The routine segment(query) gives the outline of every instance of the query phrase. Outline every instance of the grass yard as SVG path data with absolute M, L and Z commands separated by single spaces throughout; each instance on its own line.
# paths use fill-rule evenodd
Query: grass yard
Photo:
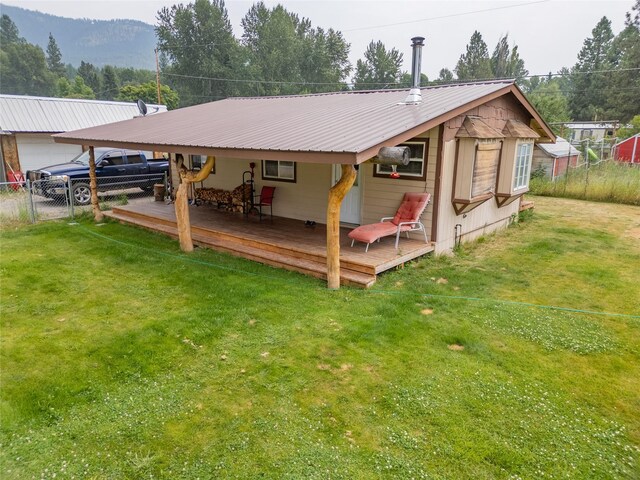
M 326 290 L 323 282 L 209 251 L 181 254 L 175 241 L 121 224 L 49 223 L 1 231 L 1 388 L 0 477 L 4 479 L 75 478 L 106 479 L 323 478 L 533 479 L 548 478 L 631 479 L 640 477 L 640 207 L 537 197 L 534 216 L 504 232 L 465 247 L 454 257 L 426 258 L 383 276 L 372 290 Z M 532 307 L 517 302 L 621 314 L 616 316 Z

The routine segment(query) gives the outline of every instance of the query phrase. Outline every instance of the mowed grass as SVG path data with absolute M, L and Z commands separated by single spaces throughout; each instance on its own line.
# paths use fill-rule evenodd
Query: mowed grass
M 560 177 L 553 181 L 548 178 L 532 178 L 530 184 L 531 192 L 538 195 L 569 198 L 595 201 L 620 203 L 632 205 L 640 205 L 640 168 L 628 164 L 608 161 L 599 164 L 575 169 L 570 168 L 565 176 Z
M 1 231 L 1 479 L 46 478 L 187 478 L 420 478 L 439 479 L 638 478 L 640 471 L 640 310 L 640 209 L 630 206 L 536 198 L 535 214 L 524 222 L 463 249 L 453 257 L 425 258 L 382 276 L 373 289 L 328 291 L 320 281 L 201 249 L 189 255 L 181 254 L 174 240 L 113 222 L 104 225 L 52 223 Z M 533 307 L 516 302 L 622 314 L 617 316 Z

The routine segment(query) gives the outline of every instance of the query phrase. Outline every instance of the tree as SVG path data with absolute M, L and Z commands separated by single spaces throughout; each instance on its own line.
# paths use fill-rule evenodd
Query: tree
M 117 100 L 135 102 L 139 99 L 143 100 L 146 103 L 157 104 L 157 87 L 155 81 L 142 84 L 134 85 L 128 85 L 121 87 Z M 161 85 L 161 95 L 163 104 L 165 104 L 169 110 L 177 108 L 179 104 L 179 97 L 176 91 L 173 90 L 166 85 Z
M 630 121 L 628 125 L 621 128 L 617 131 L 617 136 L 621 139 L 625 139 L 637 134 L 640 133 L 640 115 L 635 115 Z
M 46 51 L 46 58 L 47 66 L 50 72 L 57 77 L 62 77 L 65 75 L 66 69 L 62 61 L 62 55 L 53 35 L 49 32 L 49 39 Z
M 640 76 L 638 72 L 640 68 L 640 0 L 637 0 L 631 11 L 626 14 L 625 28 L 612 41 L 608 57 L 612 67 L 615 71 L 611 72 L 608 76 L 606 91 L 607 109 L 611 119 L 618 119 L 625 123 L 640 111 Z
M 518 80 L 528 75 L 528 71 L 524 68 L 524 62 L 519 56 L 517 44 L 510 48 L 508 42 L 508 34 L 499 39 L 490 60 L 493 78 L 514 78 Z
M 401 67 L 403 59 L 403 55 L 396 49 L 387 50 L 381 41 L 371 41 L 364 54 L 364 60 L 357 60 L 355 76 L 353 80 L 355 90 L 370 89 L 381 89 L 390 87 L 394 87 L 400 82 L 401 74 Z
M 120 84 L 116 70 L 111 65 L 105 65 L 102 70 L 102 92 L 101 98 L 109 100 L 115 99 L 118 94 L 120 90 Z
M 25 43 L 25 40 L 19 36 L 19 30 L 15 24 L 8 15 L 4 14 L 0 18 L 0 48 L 13 43 Z
M 92 91 L 99 95 L 101 91 L 101 82 L 98 69 L 92 64 L 88 62 L 82 61 L 79 68 L 78 67 L 77 75 L 81 76 L 88 87 L 89 86 L 92 90 Z
M 456 65 L 455 70 L 458 79 L 462 81 L 488 79 L 493 78 L 491 67 L 491 60 L 490 60 L 487 46 L 479 32 L 475 31 L 471 37 L 469 44 L 466 47 L 466 53 L 462 54 Z
M 439 83 L 449 83 L 453 81 L 454 79 L 454 75 L 452 71 L 447 68 L 442 68 L 439 73 L 438 80 Z
M 249 67 L 248 71 L 249 77 L 265 81 L 251 84 L 251 93 L 276 95 L 280 94 L 301 93 L 337 90 L 344 86 L 351 67 L 348 59 L 349 45 L 344 39 L 341 32 L 312 27 L 310 20 L 299 17 L 279 5 L 270 10 L 261 1 L 251 7 L 241 22 L 244 30 L 242 41 L 248 53 Z
M 412 83 L 412 72 L 402 72 L 400 79 L 400 83 L 399 87 L 407 88 L 411 87 Z M 427 75 L 421 72 L 420 77 L 420 86 L 429 86 L 429 80 Z
M 54 91 L 54 78 L 48 70 L 43 50 L 38 46 L 20 42 L 3 45 L 0 51 L 0 88 L 2 93 L 25 95 L 37 95 L 48 96 Z
M 537 85 L 527 96 L 533 105 L 547 123 L 557 123 L 570 121 L 570 117 L 567 99 L 560 89 L 559 82 L 553 79 L 548 81 L 540 81 Z
M 592 36 L 586 39 L 581 50 L 578 55 L 578 60 L 571 71 L 571 84 L 570 107 L 575 120 L 601 120 L 608 115 L 607 106 L 606 90 L 609 73 L 599 71 L 611 69 L 612 65 L 609 57 L 613 34 L 611 28 L 611 23 L 606 16 L 602 18 L 592 31 Z
M 167 63 L 164 74 L 169 77 L 180 93 L 183 104 L 190 105 L 227 97 L 238 93 L 241 82 L 225 79 L 242 80 L 240 73 L 243 65 L 239 45 L 233 34 L 224 0 L 195 0 L 195 3 L 175 5 L 170 8 L 164 7 L 158 13 L 156 31 L 159 47 Z
M 58 97 L 65 98 L 88 99 L 94 99 L 96 98 L 95 94 L 91 88 L 85 84 L 84 79 L 80 76 L 76 76 L 72 84 L 70 83 L 67 78 L 63 77 L 58 79 L 56 87 L 56 93 Z

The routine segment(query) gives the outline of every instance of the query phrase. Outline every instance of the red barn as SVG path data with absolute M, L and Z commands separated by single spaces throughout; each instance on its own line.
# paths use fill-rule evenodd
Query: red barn
M 613 156 L 616 161 L 635 164 L 640 164 L 640 134 L 637 134 L 618 143 L 614 147 L 614 152 Z

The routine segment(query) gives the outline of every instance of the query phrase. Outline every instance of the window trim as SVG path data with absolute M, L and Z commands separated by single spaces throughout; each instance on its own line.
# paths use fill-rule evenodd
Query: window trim
M 429 150 L 429 138 L 418 138 L 398 144 L 397 146 L 408 146 L 411 144 L 423 144 L 422 173 L 421 175 L 404 173 L 400 172 L 400 177 L 392 180 L 403 180 L 424 181 L 426 180 Z M 390 179 L 389 174 L 392 172 L 382 172 L 380 167 L 386 167 L 386 165 L 374 164 L 373 177 L 384 178 Z
M 268 181 L 272 181 L 293 183 L 297 183 L 297 162 L 288 160 L 261 160 L 261 176 L 262 180 Z M 288 178 L 280 177 L 280 163 L 289 163 L 293 164 L 293 178 Z M 278 162 L 278 175 L 277 177 L 265 175 L 266 169 L 265 162 Z
M 517 142 L 515 152 L 512 185 L 512 190 L 514 193 L 521 190 L 528 189 L 530 180 L 530 179 L 534 142 Z M 520 175 L 518 172 L 519 170 L 519 162 L 521 158 L 520 148 L 527 146 L 528 148 L 526 163 Z M 518 182 L 519 177 L 522 179 L 522 183 Z

